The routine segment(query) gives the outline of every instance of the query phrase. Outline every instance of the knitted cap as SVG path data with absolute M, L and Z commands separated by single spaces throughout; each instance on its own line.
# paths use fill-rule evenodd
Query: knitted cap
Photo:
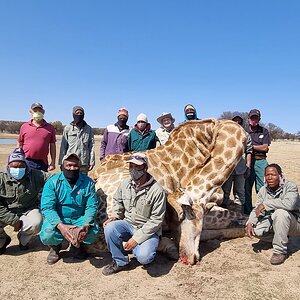
M 25 154 L 23 149 L 21 148 L 18 148 L 14 149 L 12 153 L 9 155 L 8 160 L 8 164 L 14 161 L 18 161 L 25 162 Z
M 77 106 L 73 107 L 73 114 L 75 114 L 77 110 L 81 110 L 83 113 L 84 115 L 84 109 L 80 106 Z

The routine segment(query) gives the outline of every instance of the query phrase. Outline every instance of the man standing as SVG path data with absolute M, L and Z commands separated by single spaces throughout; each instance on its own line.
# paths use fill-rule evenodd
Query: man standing
M 156 135 L 155 131 L 151 129 L 151 125 L 148 121 L 147 117 L 144 113 L 140 113 L 137 118 L 137 121 L 133 128 L 130 132 L 128 138 L 128 146 L 130 151 L 145 151 L 150 149 L 154 149 L 159 141 L 158 137 Z
M 264 172 L 267 165 L 266 155 L 269 150 L 269 146 L 271 143 L 269 132 L 267 129 L 259 125 L 259 122 L 261 118 L 261 112 L 257 109 L 253 109 L 249 112 L 249 116 L 248 120 L 249 124 L 249 129 L 248 133 L 250 134 L 252 140 L 253 152 L 251 162 L 250 176 L 247 179 L 245 185 L 245 206 L 244 210 L 245 214 L 250 214 L 253 208 L 252 203 L 252 189 L 255 182 L 256 194 L 264 184 Z
M 277 265 L 283 263 L 287 256 L 287 246 L 289 237 L 294 236 L 300 236 L 300 201 L 298 189 L 295 183 L 291 182 L 285 180 L 280 166 L 276 164 L 271 164 L 266 167 L 265 172 L 266 185 L 261 188 L 258 194 L 258 199 L 256 203 L 256 207 L 252 210 L 246 225 L 246 233 L 251 238 L 254 236 L 267 242 L 272 242 L 273 246 L 273 254 L 270 261 L 272 265 Z
M 159 128 L 155 131 L 161 145 L 165 144 L 167 142 L 172 131 L 175 127 L 174 125 L 175 119 L 172 115 L 171 113 L 167 113 L 163 112 L 161 116 L 157 118 L 157 122 L 161 124 L 161 127 Z
M 85 122 L 84 117 L 84 109 L 80 106 L 74 106 L 73 109 L 73 121 L 68 125 L 64 129 L 61 144 L 59 160 L 59 165 L 62 165 L 62 160 L 65 155 L 71 153 L 76 153 L 79 157 L 81 161 L 81 166 L 80 171 L 87 175 L 88 171 L 92 170 L 95 164 L 94 139 L 93 129 Z
M 100 151 L 100 160 L 104 159 L 106 155 L 113 154 L 123 153 L 128 151 L 128 141 L 129 127 L 127 124 L 128 118 L 129 116 L 127 108 L 120 108 L 117 114 L 117 122 L 112 125 L 108 125 L 104 131 L 103 138 L 101 142 Z
M 4 230 L 5 226 L 9 225 L 13 227 L 14 231 L 18 232 L 19 246 L 20 250 L 28 250 L 28 244 L 33 235 L 38 234 L 39 233 L 42 221 L 42 216 L 38 208 L 39 202 L 38 195 L 44 184 L 48 176 L 47 173 L 37 170 L 29 168 L 25 162 L 25 154 L 22 148 L 16 148 L 10 155 L 8 159 L 7 172 L 0 172 L 0 255 L 6 251 L 6 247 L 10 244 L 11 239 Z
M 245 132 L 247 139 L 247 143 L 243 155 L 241 159 L 232 173 L 225 183 L 223 184 L 222 188 L 224 193 L 224 197 L 222 205 L 223 207 L 227 207 L 229 204 L 229 199 L 232 186 L 233 184 L 233 189 L 234 203 L 240 206 L 240 211 L 242 212 L 244 211 L 245 197 L 245 181 L 247 177 L 249 177 L 250 173 L 252 149 L 252 141 L 250 135 L 246 132 Z M 240 115 L 236 115 L 231 119 L 238 124 L 243 127 L 243 119 Z
M 199 120 L 197 116 L 197 112 L 195 108 L 192 104 L 188 104 L 184 107 L 185 121 L 198 120 Z
M 18 147 L 23 148 L 26 158 L 27 163 L 31 168 L 46 171 L 50 171 L 55 169 L 56 149 L 56 141 L 55 128 L 44 120 L 44 115 L 45 111 L 43 107 L 40 103 L 33 103 L 29 112 L 32 116 L 32 119 L 26 123 L 23 124 L 20 129 L 20 133 L 18 139 Z M 49 148 L 51 160 L 50 164 L 48 164 L 48 158 Z
M 62 161 L 62 172 L 55 175 L 50 178 L 45 185 L 43 190 L 41 202 L 41 208 L 44 219 L 40 235 L 41 242 L 51 248 L 47 260 L 48 264 L 55 264 L 59 259 L 59 252 L 61 249 L 61 244 L 64 238 L 71 243 L 71 250 L 74 258 L 82 259 L 86 258 L 86 253 L 82 243 L 87 244 L 91 244 L 97 240 L 99 230 L 98 226 L 95 222 L 95 218 L 97 207 L 97 201 L 94 183 L 92 179 L 80 172 L 80 158 L 74 153 L 70 153 L 65 156 Z
M 147 171 L 148 165 L 147 157 L 142 153 L 136 153 L 131 156 L 129 160 L 129 167 L 130 177 L 122 182 L 113 198 L 112 217 L 107 220 L 104 224 L 104 230 L 106 242 L 110 253 L 111 251 L 113 262 L 104 267 L 102 273 L 105 275 L 110 275 L 118 272 L 126 268 L 129 263 L 128 252 L 132 250 L 133 254 L 141 264 L 146 265 L 152 262 L 155 257 L 162 229 L 162 223 L 164 218 L 166 207 L 166 193 L 162 188 Z

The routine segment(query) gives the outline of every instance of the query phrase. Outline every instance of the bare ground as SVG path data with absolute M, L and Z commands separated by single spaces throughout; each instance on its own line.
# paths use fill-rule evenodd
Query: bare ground
M 272 251 L 266 244 L 259 244 L 257 239 L 242 238 L 226 241 L 213 240 L 201 243 L 200 249 L 202 259 L 198 264 L 192 267 L 184 265 L 180 262 L 171 262 L 159 254 L 154 263 L 145 269 L 133 260 L 130 270 L 106 277 L 101 274 L 101 268 L 110 261 L 110 254 L 104 253 L 85 261 L 76 261 L 71 258 L 67 250 L 63 250 L 63 258 L 56 264 L 52 266 L 47 265 L 46 260 L 48 250 L 39 241 L 38 236 L 31 241 L 31 251 L 19 252 L 16 235 L 11 228 L 7 228 L 7 232 L 11 235 L 12 241 L 5 254 L 0 257 L 1 272 L 0 283 L 0 299 L 114 299 L 243 299 L 299 299 L 300 289 L 298 285 L 300 269 L 300 238 L 294 238 L 289 245 L 290 256 L 283 265 L 275 266 L 270 265 L 269 261 Z M 272 142 L 268 161 L 279 163 L 282 167 L 287 178 L 300 184 L 300 142 Z M 15 146 L 0 145 L 0 164 L 4 166 L 9 152 Z

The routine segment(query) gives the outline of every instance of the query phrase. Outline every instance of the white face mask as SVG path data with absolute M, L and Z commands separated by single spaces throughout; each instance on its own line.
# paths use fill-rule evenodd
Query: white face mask
M 35 121 L 39 121 L 43 119 L 44 118 L 44 114 L 41 112 L 34 112 L 32 113 L 32 117 Z
M 18 168 L 10 167 L 9 170 L 10 175 L 16 179 L 17 180 L 19 180 L 23 178 L 25 174 L 26 170 L 26 168 Z

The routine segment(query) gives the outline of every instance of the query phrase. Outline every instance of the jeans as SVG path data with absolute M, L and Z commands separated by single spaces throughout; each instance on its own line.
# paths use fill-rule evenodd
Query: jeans
M 128 257 L 128 253 L 124 249 L 122 243 L 123 241 L 127 241 L 133 236 L 134 232 L 133 226 L 129 224 L 126 220 L 118 220 L 110 222 L 104 228 L 105 237 L 108 248 L 111 253 L 113 260 L 116 262 L 118 266 L 123 266 L 129 263 Z M 140 263 L 144 265 L 151 263 L 154 260 L 159 242 L 159 237 L 157 234 L 153 234 L 149 239 L 138 245 L 133 249 L 133 255 L 138 261 Z

